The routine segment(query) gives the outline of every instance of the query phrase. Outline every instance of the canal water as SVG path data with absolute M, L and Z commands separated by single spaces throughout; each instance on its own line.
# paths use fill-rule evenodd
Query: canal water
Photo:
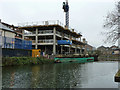
M 3 67 L 2 70 L 2 82 L 3 88 L 118 88 L 118 83 L 114 82 L 114 76 L 115 74 L 118 70 L 118 62 L 106 61 L 102 61 L 98 62 L 94 62 L 81 64 L 79 63 L 68 63 L 50 64 L 39 65 L 27 66 L 21 66 L 7 67 Z

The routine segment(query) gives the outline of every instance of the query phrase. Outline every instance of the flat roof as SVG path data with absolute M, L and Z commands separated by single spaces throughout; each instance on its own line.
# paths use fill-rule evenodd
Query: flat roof
M 29 31 L 33 31 L 37 28 L 40 30 L 53 30 L 54 26 L 57 30 L 62 31 L 66 33 L 70 33 L 74 36 L 76 37 L 80 37 L 83 36 L 79 33 L 74 32 L 69 29 L 68 29 L 56 24 L 57 25 L 37 25 L 29 26 L 17 27 L 20 29 L 24 29 Z

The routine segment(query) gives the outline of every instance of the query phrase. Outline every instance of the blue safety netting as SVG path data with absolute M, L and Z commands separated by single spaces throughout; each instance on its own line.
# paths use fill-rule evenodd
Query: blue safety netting
M 29 41 L 15 38 L 3 37 L 2 38 L 2 43 L 3 41 L 2 48 L 9 48 L 22 49 L 32 49 L 32 41 Z

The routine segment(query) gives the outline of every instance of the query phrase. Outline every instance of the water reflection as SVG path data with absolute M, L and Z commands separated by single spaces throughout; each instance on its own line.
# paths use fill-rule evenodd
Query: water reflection
M 4 88 L 106 88 L 104 87 L 111 88 L 117 88 L 118 86 L 118 84 L 114 82 L 114 75 L 118 69 L 118 63 L 116 62 L 93 62 L 91 63 L 80 64 L 78 63 L 69 63 L 51 64 L 43 65 L 25 66 L 5 67 L 3 69 L 3 81 L 2 83 Z

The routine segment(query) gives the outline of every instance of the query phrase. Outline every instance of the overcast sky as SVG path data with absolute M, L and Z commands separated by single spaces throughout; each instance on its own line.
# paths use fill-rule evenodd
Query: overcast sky
M 92 45 L 96 47 L 98 47 L 102 45 L 108 46 L 112 44 L 104 44 L 103 41 L 106 38 L 101 35 L 102 30 L 103 31 L 105 31 L 106 30 L 102 27 L 106 16 L 108 13 L 115 9 L 115 4 L 117 0 L 67 0 L 69 1 L 70 9 L 70 27 L 74 28 L 75 29 L 79 32 L 82 32 L 83 37 L 86 38 L 86 39 L 90 45 Z M 18 23 L 31 22 L 39 21 L 52 20 L 58 20 L 64 23 L 64 13 L 62 7 L 62 3 L 66 0 L 0 0 L 0 18 L 1 18 L 3 22 L 5 22 L 9 24 L 18 25 Z

